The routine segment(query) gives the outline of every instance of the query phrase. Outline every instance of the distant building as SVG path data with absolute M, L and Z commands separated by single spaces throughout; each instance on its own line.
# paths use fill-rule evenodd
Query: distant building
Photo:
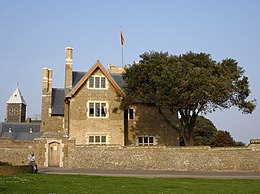
M 38 122 L 29 123 L 25 122 L 26 120 L 26 107 L 27 105 L 20 91 L 18 85 L 17 87 L 6 103 L 6 117 L 5 122 L 0 123 L 0 137 L 10 138 L 16 140 L 33 140 L 33 139 L 41 137 L 41 125 L 40 121 Z M 30 119 L 27 120 L 30 121 Z
M 27 105 L 20 91 L 18 85 L 17 87 L 6 103 L 7 104 L 6 117 L 6 122 L 16 122 L 18 123 L 25 122 L 26 114 L 26 107 Z

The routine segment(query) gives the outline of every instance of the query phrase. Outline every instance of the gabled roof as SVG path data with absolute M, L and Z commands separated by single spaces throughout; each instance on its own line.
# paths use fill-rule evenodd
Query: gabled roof
M 86 73 L 87 72 L 73 71 L 72 74 L 72 87 L 75 87 L 76 85 L 82 78 Z
M 98 60 L 91 68 L 81 79 L 69 93 L 66 97 L 73 97 L 75 94 L 79 89 L 87 80 L 93 73 L 95 70 L 100 69 L 100 70 L 103 74 L 108 80 L 111 84 L 122 97 L 124 95 L 123 91 L 120 87 L 111 76 L 102 65 Z
M 21 93 L 18 86 L 17 87 L 9 99 L 6 103 L 9 104 L 14 103 L 27 105 L 22 95 L 21 94 Z
M 121 74 L 110 74 L 111 76 L 120 88 L 123 92 L 124 90 L 125 82 L 123 78 L 123 75 Z

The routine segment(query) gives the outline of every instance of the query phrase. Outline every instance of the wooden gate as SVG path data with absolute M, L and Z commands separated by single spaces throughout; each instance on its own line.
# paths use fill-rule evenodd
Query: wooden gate
M 60 143 L 56 142 L 53 142 L 49 144 L 48 165 L 50 167 L 59 167 L 60 161 Z

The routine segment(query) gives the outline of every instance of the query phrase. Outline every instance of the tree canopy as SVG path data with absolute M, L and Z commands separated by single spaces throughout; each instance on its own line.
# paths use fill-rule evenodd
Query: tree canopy
M 216 134 L 218 130 L 217 129 L 212 122 L 208 119 L 202 116 L 198 116 L 196 120 L 196 121 L 193 134 L 194 145 L 198 146 L 205 145 L 210 145 L 211 143 L 211 139 L 213 138 L 214 134 Z
M 213 60 L 210 54 L 189 52 L 180 56 L 170 55 L 166 52 L 159 52 L 151 51 L 140 55 L 141 60 L 137 63 L 130 65 L 126 70 L 123 76 L 126 83 L 125 90 L 125 95 L 122 105 L 128 105 L 135 102 L 142 103 L 151 103 L 155 104 L 165 121 L 183 138 L 185 145 L 193 145 L 193 136 L 195 123 L 197 118 L 200 113 L 208 113 L 220 109 L 226 109 L 236 105 L 243 113 L 252 113 L 256 105 L 254 100 L 250 101 L 246 100 L 250 93 L 248 78 L 244 74 L 243 68 L 239 66 L 236 60 L 229 58 L 223 60 L 219 62 Z M 179 123 L 172 122 L 163 110 L 171 111 L 174 115 L 178 111 L 179 119 Z
M 232 137 L 229 132 L 221 130 L 220 130 L 216 132 L 210 141 L 210 146 L 215 147 L 225 147 L 229 146 L 230 147 L 237 146 L 236 142 L 235 141 Z

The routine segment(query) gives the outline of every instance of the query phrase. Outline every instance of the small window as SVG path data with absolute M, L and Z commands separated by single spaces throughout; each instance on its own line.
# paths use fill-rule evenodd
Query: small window
M 107 87 L 107 81 L 106 77 L 102 76 L 90 76 L 88 80 L 88 88 L 93 89 L 106 89 Z
M 91 144 L 96 145 L 94 144 L 99 145 L 103 145 L 107 143 L 107 140 L 105 139 L 107 139 L 105 135 L 100 135 L 102 136 L 99 135 L 95 135 L 97 136 L 89 136 L 89 144 Z
M 149 136 L 151 137 L 145 136 L 143 137 L 138 137 L 137 141 L 139 142 L 137 142 L 138 146 L 153 146 L 154 144 L 154 138 L 156 137 L 153 137 Z
M 107 103 L 103 102 L 102 103 L 100 102 L 89 102 L 88 107 L 88 117 L 101 118 L 106 118 L 107 116 Z

